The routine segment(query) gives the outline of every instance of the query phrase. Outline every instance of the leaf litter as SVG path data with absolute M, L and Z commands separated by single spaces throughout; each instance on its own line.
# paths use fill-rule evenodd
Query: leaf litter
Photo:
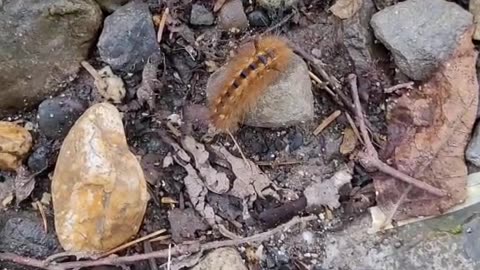
M 377 202 L 382 211 L 388 212 L 397 207 L 395 219 L 402 220 L 410 217 L 438 215 L 465 200 L 466 196 L 466 190 L 467 168 L 464 157 L 464 150 L 468 142 L 469 136 L 476 117 L 478 98 L 478 84 L 476 79 L 475 66 L 477 55 L 468 34 L 462 38 L 454 55 L 439 68 L 429 81 L 411 91 L 408 95 L 404 95 L 397 99 L 388 112 L 387 119 L 389 138 L 383 154 L 397 169 L 433 186 L 438 187 L 447 192 L 448 196 L 438 197 L 414 187 L 408 193 L 409 185 L 381 174 L 374 176 L 374 183 L 377 194 Z M 403 201 L 399 201 L 403 194 L 408 192 Z

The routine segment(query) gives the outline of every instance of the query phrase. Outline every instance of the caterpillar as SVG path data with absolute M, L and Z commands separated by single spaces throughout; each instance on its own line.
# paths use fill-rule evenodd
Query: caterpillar
M 251 43 L 240 47 L 236 54 L 225 66 L 224 72 L 213 88 L 209 106 L 210 114 L 210 119 L 215 128 L 221 131 L 234 131 L 243 120 L 245 115 L 256 103 L 271 83 L 278 79 L 282 72 L 286 69 L 293 54 L 293 52 L 284 40 L 276 36 L 266 36 L 253 41 L 253 47 Z

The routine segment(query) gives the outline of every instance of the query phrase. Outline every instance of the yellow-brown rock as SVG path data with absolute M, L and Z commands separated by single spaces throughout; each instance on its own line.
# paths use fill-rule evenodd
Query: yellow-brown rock
M 2 121 L 0 121 L 0 170 L 15 170 L 21 163 L 27 154 L 30 150 L 32 146 L 32 137 L 30 133 L 24 128 L 13 123 Z
M 114 106 L 107 103 L 100 103 L 91 107 L 79 118 L 70 131 L 64 141 L 59 154 L 52 182 L 52 195 L 55 218 L 56 233 L 62 246 L 66 251 L 101 252 L 109 250 L 124 243 L 137 233 L 141 225 L 148 201 L 148 196 L 143 171 L 135 156 L 129 151 L 120 114 Z

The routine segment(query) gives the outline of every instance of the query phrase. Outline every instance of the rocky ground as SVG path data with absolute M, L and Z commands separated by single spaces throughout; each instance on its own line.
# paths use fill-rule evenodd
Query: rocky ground
M 0 265 L 2 269 L 385 269 L 476 269 L 480 255 L 475 235 L 479 233 L 477 172 L 480 165 L 480 126 L 474 126 L 478 115 L 477 46 L 480 31 L 476 31 L 475 18 L 480 15 L 480 1 L 366 0 L 248 0 L 186 1 L 122 0 L 0 0 L 0 129 Z M 295 53 L 277 80 L 269 84 L 238 130 L 230 134 L 216 133 L 208 119 L 208 105 L 215 83 L 238 47 L 266 35 L 281 36 Z M 367 121 L 362 123 L 354 106 L 356 86 Z M 401 172 L 428 186 L 406 181 Z M 118 246 L 143 237 L 147 238 L 115 250 Z M 65 251 L 69 253 L 54 259 L 48 257 Z M 428 215 L 434 219 L 410 221 Z M 361 123 L 369 130 L 364 135 Z M 367 144 L 370 137 L 375 148 Z M 137 254 L 149 255 L 142 260 Z

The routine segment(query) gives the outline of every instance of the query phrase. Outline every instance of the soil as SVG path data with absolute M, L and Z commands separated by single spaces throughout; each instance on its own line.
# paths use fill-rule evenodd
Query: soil
M 168 213 L 171 208 L 159 200 L 163 197 L 169 197 L 181 203 L 183 207 L 189 208 L 189 201 L 182 180 L 186 174 L 181 166 L 173 165 L 164 169 L 159 166 L 170 151 L 170 147 L 158 134 L 158 130 L 166 130 L 165 122 L 172 113 L 182 116 L 186 122 L 181 131 L 201 140 L 207 131 L 203 124 L 188 122 L 189 115 L 206 102 L 205 87 L 209 74 L 204 61 L 213 60 L 222 65 L 232 49 L 246 39 L 266 31 L 285 36 L 307 52 L 318 51 L 321 55 L 316 55 L 324 64 L 325 71 L 339 80 L 343 84 L 345 94 L 350 97 L 349 90 L 344 78 L 350 73 L 355 72 L 352 61 L 343 43 L 342 22 L 326 12 L 332 1 L 305 1 L 297 9 L 269 14 L 273 20 L 269 27 L 251 29 L 240 33 L 223 32 L 212 27 L 191 27 L 195 37 L 203 36 L 203 40 L 193 43 L 179 33 L 162 43 L 162 56 L 164 60 L 160 66 L 160 79 L 163 85 L 160 93 L 156 98 L 157 106 L 153 112 L 144 107 L 137 111 L 124 111 L 124 122 L 129 145 L 133 153 L 142 157 L 142 165 L 149 181 L 149 188 L 153 199 L 149 203 L 144 223 L 139 235 L 145 235 L 163 228 L 170 229 Z M 252 210 L 252 216 L 257 216 L 264 210 L 280 205 L 292 197 L 298 198 L 311 180 L 311 175 L 322 175 L 325 179 L 333 174 L 340 165 L 351 162 L 348 156 L 340 155 L 339 150 L 343 130 L 350 125 L 343 114 L 318 136 L 313 135 L 313 131 L 324 118 L 336 110 L 346 110 L 340 106 L 323 90 L 315 84 L 314 88 L 315 104 L 315 119 L 308 123 L 288 128 L 268 129 L 243 126 L 235 135 L 246 156 L 262 165 L 262 169 L 278 186 L 287 190 L 280 202 L 270 198 L 257 201 Z M 317 265 L 324 257 L 324 235 L 335 230 L 340 230 L 375 202 L 360 203 L 355 196 L 346 193 L 342 198 L 342 207 L 335 212 L 321 210 L 320 218 L 304 228 L 294 228 L 263 243 L 265 257 L 257 269 L 306 269 L 305 265 Z M 11 206 L 0 217 L 0 228 L 12 217 L 38 218 L 39 214 L 32 206 L 33 201 L 41 200 L 43 193 L 50 193 L 50 177 L 61 140 L 55 143 L 37 130 L 33 130 L 35 148 L 44 147 L 52 150 L 53 154 L 46 157 L 52 166 L 36 178 L 36 185 L 31 197 L 20 204 Z M 74 81 L 68 85 L 62 95 L 74 97 L 92 105 L 102 100 L 96 91 L 91 76 L 83 69 Z M 384 132 L 384 97 L 379 94 L 379 87 L 372 87 L 366 96 L 368 100 L 368 117 L 380 136 Z M 352 182 L 353 188 L 362 188 L 372 199 L 371 180 L 362 168 L 355 166 L 355 174 Z M 135 92 L 141 80 L 141 72 L 136 74 L 120 74 L 126 84 L 127 90 L 126 105 L 135 99 Z M 379 73 L 390 81 L 380 83 L 389 85 L 393 80 L 392 74 L 385 75 L 384 70 L 372 70 L 372 74 L 365 74 L 359 83 L 369 86 L 379 86 Z M 188 25 L 188 1 L 172 1 L 175 18 Z M 262 231 L 264 227 L 257 223 L 249 224 L 240 218 L 241 228 L 236 233 L 244 235 Z M 4 119 L 37 123 L 35 109 L 26 113 L 14 114 Z M 240 157 L 230 137 L 217 135 L 209 144 L 224 144 L 233 153 Z M 45 210 L 50 225 L 48 231 L 53 232 L 53 210 L 50 204 Z M 193 238 L 220 239 L 219 235 L 203 232 L 197 234 Z M 93 50 L 89 62 L 97 68 L 103 66 Z M 126 253 L 144 253 L 143 245 L 137 245 L 127 250 Z M 151 9 L 154 14 L 159 14 L 163 7 L 151 0 Z M 196 50 L 197 56 L 194 62 L 186 50 L 189 45 Z M 130 269 L 148 269 L 148 262 L 140 262 Z M 6 269 L 28 269 L 30 268 L 1 264 Z M 243 257 L 251 249 L 256 247 L 245 246 L 241 248 Z M 164 243 L 152 245 L 154 250 L 168 247 Z M 285 23 L 279 24 L 287 15 L 292 17 Z M 286 161 L 295 161 L 294 164 L 282 165 Z M 253 10 L 247 2 L 246 9 Z M 234 206 L 235 201 L 226 199 Z

